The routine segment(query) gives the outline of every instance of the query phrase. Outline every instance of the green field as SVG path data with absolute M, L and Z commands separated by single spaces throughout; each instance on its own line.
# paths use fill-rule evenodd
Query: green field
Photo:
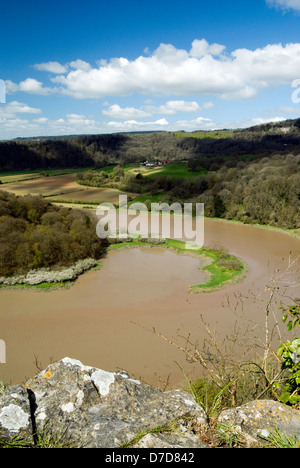
M 178 138 L 189 138 L 206 139 L 204 138 L 219 139 L 230 138 L 234 135 L 234 131 L 232 130 L 216 130 L 214 131 L 198 131 L 189 133 L 183 132 L 176 132 L 175 135 Z
M 193 178 L 203 174 L 206 174 L 208 172 L 204 169 L 200 169 L 195 171 L 190 171 L 185 162 L 179 162 L 177 163 L 170 163 L 163 166 L 158 171 L 154 173 L 150 173 L 147 177 L 152 178 L 164 175 L 165 176 L 169 176 L 175 178 Z

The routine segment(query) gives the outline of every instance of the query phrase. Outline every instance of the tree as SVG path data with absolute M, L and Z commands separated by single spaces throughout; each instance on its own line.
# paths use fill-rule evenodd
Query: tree
M 221 218 L 224 214 L 226 211 L 226 207 L 220 195 L 218 194 L 217 194 L 214 199 L 214 216 L 218 218 Z

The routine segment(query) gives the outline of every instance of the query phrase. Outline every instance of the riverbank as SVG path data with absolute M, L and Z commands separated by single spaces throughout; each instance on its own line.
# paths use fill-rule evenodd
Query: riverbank
M 171 249 L 174 253 L 192 256 L 197 258 L 201 261 L 202 266 L 198 268 L 206 274 L 208 280 L 204 283 L 189 285 L 189 291 L 192 293 L 208 293 L 226 287 L 226 285 L 241 281 L 247 274 L 247 266 L 245 262 L 227 253 L 221 248 L 217 249 L 205 248 L 198 249 L 192 248 L 188 248 L 185 242 L 171 239 L 159 240 L 136 238 L 128 238 L 121 242 L 112 243 L 108 246 L 107 251 L 123 248 L 148 247 L 158 246 Z M 10 277 L 0 277 L 0 289 L 27 289 L 41 291 L 49 291 L 64 288 L 68 288 L 72 286 L 80 276 L 90 271 L 101 269 L 101 263 L 93 259 L 86 259 L 76 263 L 71 267 L 55 270 L 48 269 L 34 270 L 30 271 L 27 275 L 22 275 Z
M 77 279 L 80 276 L 88 271 L 96 270 L 101 267 L 101 263 L 97 260 L 89 258 L 77 262 L 72 266 L 65 268 L 56 269 L 52 270 L 48 268 L 33 270 L 29 271 L 26 275 L 21 275 L 10 277 L 0 277 L 0 289 L 30 289 L 43 291 L 70 287 Z

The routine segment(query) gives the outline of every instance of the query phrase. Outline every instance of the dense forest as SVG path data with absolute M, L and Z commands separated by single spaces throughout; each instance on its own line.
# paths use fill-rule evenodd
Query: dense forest
M 207 169 L 214 170 L 224 163 L 229 164 L 230 157 L 235 165 L 241 155 L 249 155 L 253 158 L 259 158 L 279 153 L 283 154 L 292 153 L 298 154 L 300 143 L 300 119 L 273 124 L 268 124 L 241 130 L 201 131 L 191 134 L 183 132 L 156 132 L 97 135 L 51 138 L 38 138 L 0 142 L 0 171 L 7 171 L 77 167 L 81 168 L 100 167 L 109 163 L 119 163 L 138 162 L 146 159 L 155 160 L 176 160 L 200 158 Z
M 103 242 L 96 236 L 96 221 L 91 215 L 81 211 L 52 205 L 42 198 L 33 196 L 19 197 L 0 191 L 0 276 L 7 276 L 26 273 L 32 269 L 38 269 L 48 267 L 65 267 L 73 264 L 79 260 L 87 258 L 100 259 L 104 248 Z

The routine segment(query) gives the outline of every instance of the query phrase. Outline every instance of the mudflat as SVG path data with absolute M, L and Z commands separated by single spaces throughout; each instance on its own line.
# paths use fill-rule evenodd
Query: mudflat
M 202 346 L 205 339 L 201 316 L 210 327 L 217 330 L 220 340 L 231 333 L 237 322 L 243 329 L 243 320 L 226 305 L 228 301 L 233 305 L 239 303 L 239 294 L 249 298 L 243 304 L 243 313 L 251 322 L 264 323 L 263 303 L 256 298 L 265 294 L 265 290 L 275 270 L 284 271 L 290 259 L 295 259 L 300 252 L 300 240 L 282 232 L 234 223 L 208 219 L 205 222 L 205 245 L 210 247 L 220 245 L 247 263 L 249 270 L 247 277 L 241 282 L 212 293 L 189 294 L 189 285 L 203 282 L 203 273 L 199 271 L 200 261 L 196 258 L 177 254 L 162 247 L 142 247 L 109 252 L 103 260 L 101 269 L 84 275 L 69 289 L 46 292 L 38 292 L 30 290 L 0 290 L 1 309 L 0 314 L 0 338 L 6 342 L 6 364 L 0 364 L 0 379 L 9 384 L 23 383 L 37 372 L 36 361 L 44 368 L 51 362 L 67 356 L 81 360 L 84 364 L 112 371 L 122 369 L 150 384 L 163 386 L 162 382 L 168 379 L 171 387 L 185 381 L 179 365 L 183 367 L 186 373 L 194 376 L 201 373 L 200 366 L 187 363 L 183 352 L 157 335 L 161 333 L 172 341 L 182 343 L 188 334 Z M 282 300 L 288 303 L 295 297 L 300 297 L 299 272 L 299 263 L 295 263 L 289 275 L 282 278 L 278 292 L 278 301 Z M 278 309 L 278 320 L 282 316 Z

